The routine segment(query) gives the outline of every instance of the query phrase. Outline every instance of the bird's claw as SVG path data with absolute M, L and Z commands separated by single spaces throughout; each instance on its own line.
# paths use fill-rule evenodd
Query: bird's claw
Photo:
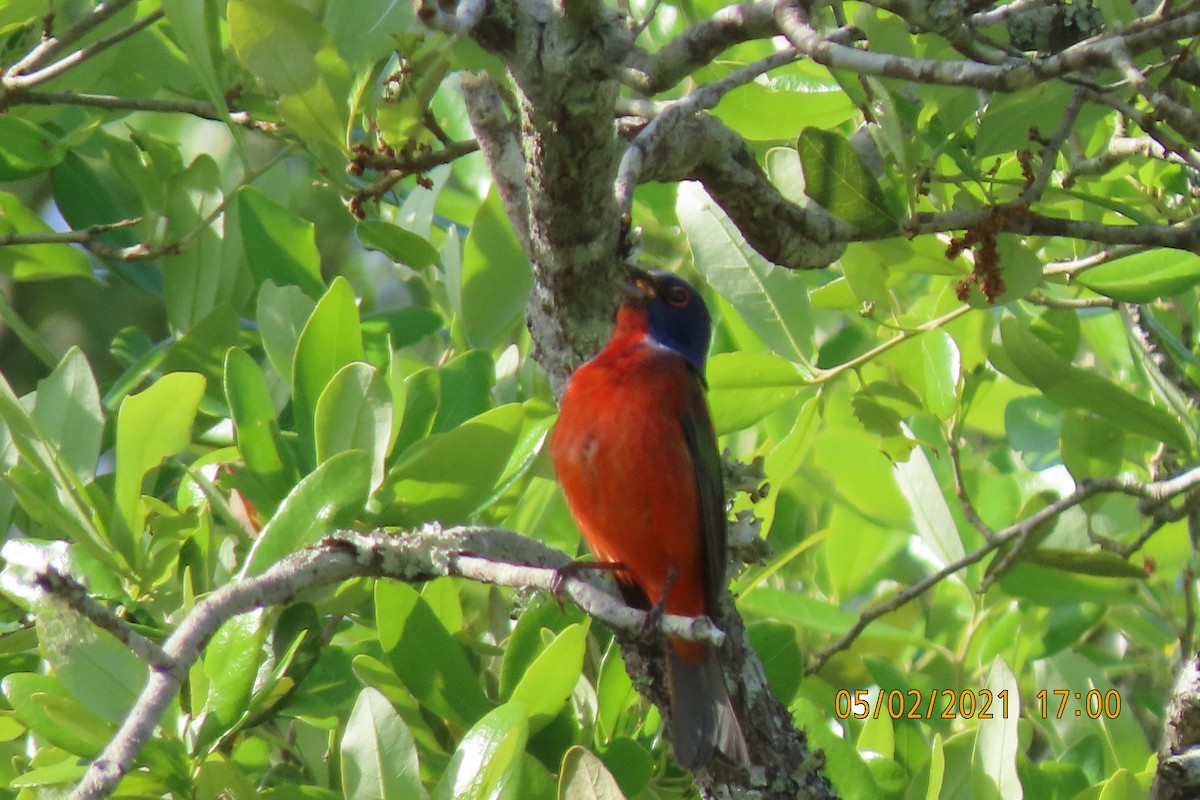
M 663 591 L 657 601 L 653 603 L 646 613 L 641 626 L 642 636 L 649 636 L 659 631 L 669 595 L 677 580 L 678 576 L 674 568 L 669 568 Z
M 573 560 L 565 565 L 556 569 L 550 580 L 549 591 L 561 609 L 563 608 L 563 592 L 567 579 L 577 577 L 586 570 L 617 571 L 626 569 L 625 565 L 620 562 L 597 562 Z

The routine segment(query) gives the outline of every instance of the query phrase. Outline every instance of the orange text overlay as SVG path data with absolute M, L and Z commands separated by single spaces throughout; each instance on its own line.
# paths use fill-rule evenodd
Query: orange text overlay
M 889 717 L 896 719 L 976 719 L 1009 718 L 1010 713 L 1019 713 L 1015 707 L 1017 698 L 1006 689 L 995 693 L 987 689 L 954 691 L 949 689 L 929 691 L 891 689 L 860 689 L 856 690 L 840 690 L 836 693 L 834 712 L 839 719 L 853 718 L 858 719 Z

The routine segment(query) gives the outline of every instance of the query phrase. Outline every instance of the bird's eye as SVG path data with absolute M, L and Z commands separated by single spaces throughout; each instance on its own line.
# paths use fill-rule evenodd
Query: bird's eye
M 678 308 L 686 307 L 691 302 L 691 293 L 685 288 L 678 286 L 673 286 L 668 292 L 666 298 L 667 302 L 671 305 Z

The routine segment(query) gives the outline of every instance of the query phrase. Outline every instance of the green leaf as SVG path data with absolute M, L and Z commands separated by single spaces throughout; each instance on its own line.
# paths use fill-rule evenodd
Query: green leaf
M 1158 298 L 1178 295 L 1200 282 L 1200 257 L 1191 252 L 1158 248 L 1105 263 L 1083 272 L 1074 280 L 1098 293 L 1124 302 L 1147 303 Z
M 50 170 L 62 161 L 68 149 L 68 143 L 53 136 L 33 123 L 14 115 L 2 115 L 0 119 L 0 182 L 21 180 Z
M 521 759 L 528 737 L 525 709 L 518 703 L 508 703 L 494 709 L 476 723 L 463 738 L 437 785 L 433 796 L 435 800 L 518 800 L 521 796 Z
M 405 3 L 397 3 L 392 0 L 365 0 L 351 4 L 339 4 L 326 7 L 322 21 L 325 27 L 338 45 L 338 50 L 349 63 L 367 64 L 388 56 L 396 51 L 396 33 L 410 30 L 416 21 L 415 8 Z
M 760 354 L 738 351 L 714 355 L 708 362 L 707 377 L 709 388 L 708 397 L 716 430 L 719 435 L 750 427 L 788 401 L 798 396 L 806 385 L 804 377 L 794 363 L 766 352 Z
M 108 148 L 133 147 L 130 142 L 105 135 L 102 131 L 87 143 L 104 154 L 103 159 L 87 157 L 77 151 L 69 151 L 63 162 L 50 175 L 56 205 L 69 225 L 75 230 L 145 216 L 143 201 L 119 178 Z M 125 262 L 115 259 L 102 259 L 114 272 L 143 291 L 156 296 L 162 294 L 162 279 L 159 265 L 152 260 Z M 97 241 L 116 247 L 129 247 L 139 243 L 137 228 L 126 227 L 98 234 Z
M 186 245 L 166 253 L 162 258 L 164 293 L 169 325 L 173 331 L 187 331 L 219 305 L 233 298 L 242 258 L 226 258 L 222 238 L 216 226 L 206 220 L 223 202 L 220 169 L 213 158 L 205 154 L 196 158 L 185 171 L 171 177 L 166 186 L 167 198 L 163 211 L 167 220 L 167 236 L 170 241 L 187 241 Z
M 447 524 L 465 521 L 488 499 L 501 477 L 518 442 L 523 422 L 524 408 L 519 404 L 509 404 L 489 411 L 446 433 L 433 434 L 411 446 L 390 469 L 376 497 L 381 507 L 376 520 L 382 524 L 404 526 L 435 519 Z
M 1105 578 L 1129 578 L 1141 580 L 1148 578 L 1144 569 L 1115 553 L 1107 551 L 1094 551 L 1040 547 L 1027 553 L 1023 553 L 1023 558 L 1030 563 L 1042 565 L 1066 572 Z
M 64 609 L 57 603 L 48 600 L 35 605 L 39 642 L 46 659 L 64 686 L 92 712 L 116 726 L 124 720 L 146 683 L 147 666 L 124 645 L 107 633 L 101 631 L 76 613 Z
M 220 54 L 220 22 L 217 3 L 210 0 L 195 2 L 191 0 L 163 0 L 163 9 L 180 48 L 204 90 L 206 96 L 223 119 L 228 120 L 229 111 L 223 86 L 216 67 L 216 60 Z M 241 129 L 229 122 L 229 131 L 240 144 Z
M 367 499 L 371 472 L 371 458 L 360 450 L 350 450 L 331 457 L 294 487 L 259 534 L 240 573 L 243 578 L 259 574 L 282 558 L 316 542 L 339 525 L 347 524 L 357 517 Z
M 334 375 L 317 402 L 315 417 L 315 437 L 317 462 L 323 463 L 336 454 L 351 450 L 360 450 L 369 456 L 371 463 L 370 487 L 372 491 L 382 482 L 384 475 L 384 461 L 390 441 L 392 418 L 391 394 L 386 383 L 373 366 L 358 361 L 345 366 Z
M 1122 768 L 1115 773 L 1105 782 L 1098 796 L 1098 800 L 1142 800 L 1146 795 L 1146 791 L 1139 782 L 1136 776 L 1130 769 Z
M 275 411 L 263 373 L 254 359 L 243 350 L 231 348 L 226 355 L 224 380 L 226 397 L 234 423 L 238 448 L 247 468 L 267 491 L 270 506 L 261 510 L 267 511 L 274 508 L 293 484 L 295 469 L 286 451 L 279 448 L 277 443 L 280 436 Z
M 238 58 L 254 76 L 279 92 L 279 109 L 283 117 L 316 152 L 317 158 L 328 166 L 344 151 L 348 117 L 348 102 L 352 81 L 349 68 L 319 20 L 307 9 L 282 0 L 233 0 L 227 6 L 230 39 Z
M 857 307 L 862 303 L 852 289 L 846 277 L 841 277 L 810 291 L 810 300 L 813 308 L 824 310 L 843 310 Z
M 506 701 L 511 698 L 516 685 L 545 646 L 546 632 L 557 635 L 581 619 L 581 615 L 576 611 L 564 608 L 544 597 L 537 597 L 522 611 L 508 639 L 500 669 L 498 694 L 501 700 Z
M 466 421 L 487 411 L 492 406 L 491 393 L 495 376 L 495 364 L 490 354 L 479 349 L 460 354 L 438 370 L 438 377 L 440 398 L 431 430 L 436 433 L 451 430 Z
M 1018 563 L 998 581 L 1000 588 L 1013 597 L 1044 606 L 1054 606 L 1087 603 L 1114 604 L 1136 604 L 1139 600 L 1134 584 L 1116 582 L 1110 578 L 1100 578 L 1068 572 L 1030 563 Z
M 1019 370 L 1049 398 L 1062 407 L 1070 409 L 1087 409 L 1125 429 L 1171 445 L 1187 452 L 1191 452 L 1191 442 L 1179 420 L 1163 409 L 1155 406 L 1092 371 L 1075 367 L 1056 353 L 1014 316 L 1006 316 L 1001 321 L 1001 332 L 1005 351 Z
M 291 385 L 293 377 L 293 365 L 301 332 L 312 314 L 316 303 L 297 286 L 278 286 L 270 281 L 262 285 L 259 294 L 256 315 L 264 350 L 272 367 L 286 384 Z
M 958 406 L 958 394 L 961 375 L 961 354 L 952 336 L 943 329 L 928 331 L 922 338 L 922 347 L 924 358 L 925 404 L 934 415 L 942 419 L 947 419 L 953 415 Z
M 193 796 L 198 800 L 256 800 L 259 796 L 255 786 L 241 767 L 227 758 L 222 753 L 214 752 L 208 754 L 197 771 L 192 783 Z
M 493 188 L 486 201 L 479 207 L 463 247 L 460 295 L 450 298 L 461 319 L 466 340 L 470 346 L 489 350 L 500 343 L 500 337 L 520 319 L 533 285 L 532 269 L 505 213 L 497 191 Z
M 1007 719 L 1001 711 L 993 712 L 990 719 L 980 718 L 975 744 L 975 751 L 972 761 L 983 769 L 976 773 L 976 783 L 984 786 L 976 790 L 976 796 L 995 796 L 1003 800 L 1021 800 L 1024 796 L 1016 765 L 1020 745 L 1018 731 L 1019 711 L 1014 707 Z M 992 697 L 1009 696 L 1015 704 L 1019 696 L 1019 688 L 1015 676 L 1002 656 L 997 655 L 992 664 L 984 688 L 990 692 Z
M 600 672 L 596 682 L 597 707 L 596 714 L 597 737 L 598 743 L 609 744 L 624 729 L 623 724 L 628 721 L 631 710 L 638 707 L 639 697 L 628 674 L 619 645 L 614 641 L 609 643 L 601 662 Z
M 380 220 L 360 221 L 355 229 L 359 238 L 365 247 L 382 252 L 395 262 L 404 264 L 414 269 L 420 269 L 436 263 L 439 257 L 437 249 L 425 238 L 396 224 Z
M 19 456 L 19 463 L 0 472 L 0 480 L 5 480 L 27 513 L 57 532 L 64 534 L 85 547 L 92 556 L 113 567 L 117 566 L 106 532 L 101 529 L 93 504 L 79 478 L 51 444 L 32 413 L 28 411 L 0 371 L 0 432 L 3 447 L 14 446 Z M 11 454 L 6 454 L 3 463 L 11 465 Z
M 308 10 L 289 5 L 281 0 L 231 0 L 227 10 L 231 40 L 239 60 L 258 78 L 284 93 L 299 93 L 319 80 L 319 74 L 311 56 L 320 49 L 326 37 L 324 29 Z
M 51 374 L 39 382 L 33 416 L 46 438 L 46 442 L 73 471 L 82 483 L 88 483 L 94 478 L 105 422 L 96 380 L 86 357 L 78 348 L 72 346 Z
M 77 760 L 69 759 L 41 767 L 36 767 L 19 775 L 9 782 L 8 786 L 14 789 L 19 789 L 27 787 L 48 787 L 63 784 L 76 783 L 86 773 L 86 767 Z
M 300 683 L 315 666 L 324 648 L 323 635 L 323 621 L 311 603 L 299 602 L 287 606 L 280 614 L 271 636 L 272 657 L 276 664 L 286 664 L 285 674 L 296 684 Z
M 315 459 L 315 414 L 317 401 L 337 372 L 350 363 L 364 360 L 360 320 L 353 290 L 345 279 L 338 276 L 318 303 L 303 329 L 297 342 L 292 372 L 293 403 L 297 432 L 304 441 L 312 443 L 311 453 Z
M 425 337 L 439 329 L 443 323 L 442 316 L 432 309 L 413 306 L 380 313 L 374 313 L 362 319 L 364 335 L 386 336 L 390 338 L 390 347 L 395 350 L 415 344 Z
M 797 640 L 797 631 L 793 626 L 772 621 L 755 622 L 747 626 L 747 635 L 762 664 L 772 690 L 785 704 L 795 696 L 801 682 L 801 670 L 796 668 L 805 661 Z
M 929 762 L 929 773 L 927 789 L 924 800 L 939 800 L 944 779 L 946 766 L 945 759 L 944 744 L 940 734 L 935 734 Z
M 348 720 L 341 741 L 341 778 L 346 800 L 418 800 L 428 797 L 421 782 L 415 742 L 404 721 L 382 694 L 368 686 L 360 693 Z
M 70 697 L 65 687 L 54 676 L 28 673 L 16 673 L 5 676 L 0 682 L 0 688 L 18 719 L 28 728 L 52 744 L 76 755 L 91 758 L 100 752 L 115 732 L 115 728 Z
M 595 754 L 577 744 L 567 750 L 561 765 L 557 800 L 624 800 L 625 796 L 622 792 L 616 780 L 606 766 Z
M 806 193 L 821 206 L 835 216 L 856 226 L 867 233 L 887 233 L 897 229 L 899 215 L 892 209 L 898 203 L 890 202 L 881 185 L 847 139 L 834 132 L 808 127 L 801 132 L 797 141 L 797 148 L 804 171 Z
M 791 592 L 766 588 L 757 588 L 739 599 L 739 607 L 746 612 L 752 612 L 764 618 L 804 625 L 807 630 L 839 635 L 843 634 L 857 622 L 858 615 L 818 598 L 801 596 Z M 928 643 L 923 637 L 890 624 L 876 621 L 862 633 L 862 640 L 913 644 Z
M 810 747 L 822 750 L 826 755 L 825 773 L 834 786 L 838 796 L 848 798 L 876 798 L 882 796 L 862 756 L 845 738 L 831 730 L 829 724 L 829 706 L 818 708 L 813 702 L 802 696 L 789 707 L 797 726 L 805 731 Z
M 143 481 L 147 473 L 156 467 L 166 458 L 182 451 L 191 442 L 191 431 L 206 385 L 204 377 L 196 373 L 177 372 L 164 375 L 143 391 L 125 398 L 118 411 L 116 437 L 115 497 L 119 521 L 114 520 L 112 535 L 117 550 L 131 566 L 142 562 L 146 554 L 135 546 L 135 536 L 143 530 L 141 495 Z
M 486 713 L 490 705 L 481 688 L 476 670 L 468 660 L 462 646 L 441 623 L 428 605 L 412 587 L 398 582 L 379 581 L 375 590 L 376 622 L 380 644 L 397 675 L 418 701 L 432 712 L 467 728 Z M 520 728 L 526 729 L 525 711 L 521 709 Z
M 588 625 L 584 623 L 570 626 L 557 635 L 528 668 L 515 688 L 510 699 L 519 701 L 527 708 L 530 733 L 536 733 L 546 726 L 563 708 L 572 694 L 582 672 L 587 637 Z
M 1118 475 L 1123 462 L 1125 437 L 1123 429 L 1106 419 L 1089 414 L 1068 412 L 1064 414 L 1060 442 L 1060 450 L 1063 462 L 1077 483 L 1090 478 L 1109 478 Z
M 92 275 L 92 271 L 88 256 L 81 250 L 64 243 L 9 245 L 0 248 L 0 270 L 18 281 L 42 280 L 65 277 Z M 32 211 L 25 207 L 15 195 L 0 191 L 0 236 L 8 234 L 38 234 L 51 233 L 52 229 Z M 12 120 L 7 116 L 0 115 L 0 120 Z
M 441 395 L 439 371 L 432 368 L 424 368 L 410 374 L 403 382 L 404 396 L 404 409 L 401 426 L 392 451 L 393 459 L 402 454 L 414 443 L 425 438 L 431 431 L 439 408 Z M 391 369 L 396 370 L 395 360 Z
M 233 730 L 248 709 L 257 674 L 265 656 L 263 648 L 268 631 L 263 618 L 263 611 L 260 609 L 231 618 L 219 627 L 205 650 L 203 665 L 204 674 L 208 681 L 208 691 L 204 709 L 203 724 L 197 736 L 197 749 L 202 751 Z
M 778 83 L 773 87 L 751 82 L 725 94 L 714 112 L 716 116 L 747 139 L 754 141 L 791 140 L 804 126 L 835 127 L 854 117 L 858 111 L 852 101 L 843 92 L 790 90 Z
M 745 323 L 774 352 L 790 360 L 805 363 L 809 362 L 814 351 L 812 315 L 809 306 L 807 287 L 803 277 L 792 271 L 773 266 L 747 245 L 733 223 L 698 184 L 687 182 L 679 187 L 676 211 L 692 252 L 696 268 L 706 277 L 716 291 L 729 301 Z
M 219 397 L 219 388 L 223 378 L 223 362 L 228 349 L 239 345 L 240 321 L 231 306 L 222 304 L 216 307 L 206 316 L 198 321 L 185 333 L 169 345 L 161 364 L 161 370 L 165 372 L 197 372 L 203 374 L 210 382 L 213 388 L 211 399 Z
M 279 287 L 293 285 L 298 286 L 311 297 L 320 297 L 325 290 L 320 269 L 320 257 L 316 246 L 314 225 L 278 203 L 259 189 L 248 185 L 238 191 L 237 203 L 243 246 L 253 276 L 260 286 L 270 281 Z
M 942 567 L 963 558 L 964 548 L 951 512 L 922 447 L 914 447 L 908 460 L 894 464 L 894 472 L 897 484 L 910 506 L 919 535 Z
M 1031 128 L 1037 128 L 1041 136 L 1050 136 L 1053 128 L 1064 113 L 1070 90 L 1065 84 L 1049 81 L 1032 88 L 1017 92 L 993 94 L 981 119 L 975 139 L 975 155 L 977 159 L 1023 149 L 1031 149 L 1035 146 L 1030 137 Z

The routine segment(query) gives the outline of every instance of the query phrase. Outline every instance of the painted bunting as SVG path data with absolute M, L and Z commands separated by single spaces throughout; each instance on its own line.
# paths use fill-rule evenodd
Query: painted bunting
M 717 443 L 705 397 L 704 367 L 711 334 L 711 319 L 704 303 L 692 285 L 669 273 L 635 271 L 617 315 L 615 330 L 605 348 L 570 376 L 549 452 L 572 514 L 599 564 L 609 565 L 628 603 L 686 616 L 716 616 L 718 595 L 726 585 L 726 511 Z M 677 762 L 692 771 L 707 765 L 716 750 L 735 762 L 748 763 L 747 749 L 717 659 L 717 650 L 709 644 L 670 639 L 666 648 L 671 737 Z

